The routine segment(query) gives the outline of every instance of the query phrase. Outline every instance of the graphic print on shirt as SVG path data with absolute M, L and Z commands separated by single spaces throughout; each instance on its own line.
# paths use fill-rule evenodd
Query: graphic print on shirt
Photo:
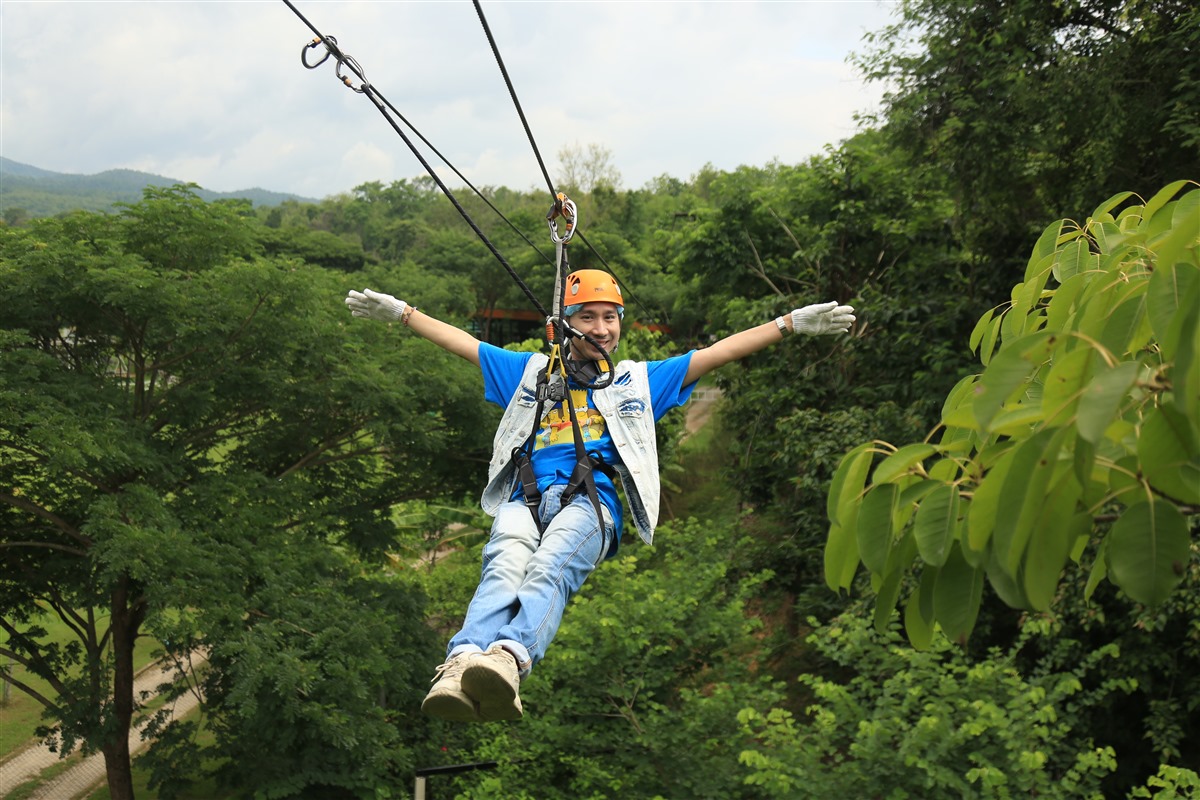
M 537 450 L 547 446 L 559 444 L 572 444 L 574 439 L 570 420 L 564 403 L 555 406 L 543 419 L 535 440 L 534 449 Z M 605 432 L 605 421 L 596 409 L 587 405 L 587 389 L 571 390 L 571 402 L 575 409 L 583 440 L 586 443 L 598 440 Z

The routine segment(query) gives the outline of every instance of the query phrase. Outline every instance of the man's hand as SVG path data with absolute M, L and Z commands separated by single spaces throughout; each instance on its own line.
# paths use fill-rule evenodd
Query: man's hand
M 354 317 L 361 317 L 386 322 L 400 320 L 408 306 L 406 302 L 384 293 L 379 293 L 369 289 L 364 289 L 362 293 L 352 290 L 348 293 L 345 302 Z
M 790 316 L 792 333 L 811 335 L 836 334 L 846 333 L 855 322 L 854 309 L 850 306 L 831 301 L 826 303 L 807 306 L 793 310 Z

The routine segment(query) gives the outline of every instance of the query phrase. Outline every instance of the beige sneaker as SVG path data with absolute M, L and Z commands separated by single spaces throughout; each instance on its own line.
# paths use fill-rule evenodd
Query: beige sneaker
M 428 715 L 451 721 L 469 722 L 479 720 L 478 706 L 462 688 L 462 679 L 465 668 L 472 659 L 480 657 L 481 653 L 463 653 L 448 660 L 437 667 L 433 685 L 422 703 L 422 711 Z
M 461 674 L 461 689 L 478 703 L 478 718 L 483 721 L 517 720 L 522 717 L 523 711 L 518 692 L 520 681 L 516 659 L 499 645 L 492 645 L 487 651 L 472 658 Z

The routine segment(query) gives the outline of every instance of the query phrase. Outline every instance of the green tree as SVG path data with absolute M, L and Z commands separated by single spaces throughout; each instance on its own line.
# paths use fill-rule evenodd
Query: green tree
M 455 755 L 470 760 L 497 760 L 500 768 L 459 780 L 459 798 L 554 798 L 661 797 L 732 798 L 749 796 L 742 787 L 736 758 L 747 742 L 739 732 L 737 713 L 748 705 L 768 705 L 781 701 L 780 687 L 757 669 L 759 624 L 746 610 L 770 574 L 730 581 L 728 553 L 740 544 L 734 531 L 715 530 L 694 519 L 660 525 L 653 550 L 628 542 L 630 553 L 603 565 L 573 601 L 549 654 L 521 689 L 527 715 L 520 725 L 485 729 Z
M 63 751 L 79 746 L 104 753 L 113 798 L 131 798 L 127 734 L 141 702 L 132 693 L 134 642 L 148 632 L 208 649 L 225 698 L 242 697 L 239 713 L 252 716 L 253 680 L 284 682 L 289 663 L 305 663 L 316 675 L 335 675 L 336 645 L 353 637 L 344 609 L 370 596 L 391 597 L 325 550 L 371 554 L 396 539 L 390 506 L 406 498 L 463 492 L 481 482 L 488 436 L 475 424 L 483 409 L 466 367 L 384 326 L 354 325 L 341 303 L 347 288 L 336 275 L 298 262 L 258 257 L 255 230 L 244 205 L 200 202 L 187 187 L 147 190 L 144 200 L 118 215 L 79 214 L 0 232 L 0 530 L 0 625 L 9 636 L 4 654 L 51 684 L 54 693 L 45 697 L 16 682 L 42 702 Z M 275 661 L 271 676 L 246 671 L 237 647 L 265 647 L 287 622 L 318 637 L 291 661 Z M 399 647 L 424 663 L 421 637 L 409 631 L 395 646 L 346 649 L 364 658 L 362 683 L 397 690 L 381 673 L 381 652 L 400 660 Z M 344 776 L 362 772 L 367 754 L 346 738 L 332 740 L 322 779 L 328 782 L 339 753 Z M 36 621 L 46 609 L 61 618 L 78 639 L 62 647 L 47 641 Z M 328 613 L 305 612 L 306 593 L 289 600 L 287 587 L 300 587 L 310 564 L 314 577 L 309 592 L 328 601 Z M 288 702 L 339 710 L 341 697 L 312 698 L 297 687 Z M 281 732 L 274 740 L 281 753 L 296 742 L 296 757 L 312 740 Z M 416 598 L 380 600 L 383 608 L 413 608 Z M 431 365 L 418 381 L 411 378 L 413 361 Z
M 919 646 L 928 645 L 936 623 L 954 640 L 965 641 L 974 626 L 985 582 L 1011 607 L 1047 611 L 1055 601 L 1065 564 L 1081 559 L 1090 542 L 1097 545 L 1084 597 L 1107 577 L 1135 603 L 1160 605 L 1186 576 L 1195 550 L 1189 520 L 1200 512 L 1200 193 L 1178 181 L 1142 204 L 1117 209 L 1130 198 L 1127 192 L 1105 201 L 1082 226 L 1063 221 L 1050 226 L 1036 244 L 1022 282 L 1013 288 L 1010 302 L 982 316 L 971 338 L 985 369 L 960 381 L 945 400 L 941 424 L 922 441 L 898 446 L 875 442 L 861 444 L 844 457 L 828 494 L 829 533 L 825 556 L 826 582 L 835 590 L 849 589 L 860 562 L 868 568 L 877 597 L 877 623 L 884 627 L 909 574 L 919 573 L 919 583 L 906 599 L 904 619 L 910 639 Z
M 787 799 L 849 797 L 907 798 L 912 797 L 999 798 L 1034 796 L 1102 800 L 1101 779 L 1116 767 L 1116 755 L 1111 747 L 1097 746 L 1081 730 L 1081 709 L 1128 691 L 1132 682 L 1101 679 L 1095 688 L 1086 689 L 1118 654 L 1112 645 L 1061 671 L 1027 677 L 1012 667 L 1015 652 L 994 652 L 974 661 L 941 637 L 925 652 L 903 646 L 895 626 L 880 636 L 860 617 L 850 613 L 817 630 L 808 641 L 841 670 L 835 678 L 805 673 L 799 680 L 812 692 L 805 724 L 784 708 L 744 710 L 740 718 L 753 744 L 742 753 L 747 782 L 761 789 L 761 797 Z
M 1016 278 L 1025 244 L 1047 219 L 1083 216 L 1095 201 L 1130 186 L 1145 191 L 1191 175 L 1200 159 L 1200 67 L 1194 54 L 1200 43 L 1200 12 L 1188 0 L 1070 0 L 1048 3 L 1037 0 L 906 0 L 898 6 L 899 22 L 871 36 L 872 48 L 857 61 L 866 77 L 886 83 L 882 127 L 903 149 L 946 174 L 955 202 L 955 223 L 962 240 L 1009 283 Z
M 557 176 L 560 185 L 555 188 L 569 193 L 590 192 L 601 187 L 616 189 L 621 185 L 621 174 L 614 161 L 612 150 L 594 141 L 583 146 L 576 142 L 563 146 L 557 153 L 559 164 Z

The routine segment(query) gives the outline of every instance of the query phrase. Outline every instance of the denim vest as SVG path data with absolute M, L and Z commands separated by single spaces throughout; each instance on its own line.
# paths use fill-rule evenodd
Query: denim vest
M 645 362 L 623 361 L 616 364 L 614 380 L 610 386 L 593 393 L 593 400 L 621 457 L 621 463 L 615 465 L 638 533 L 647 544 L 651 543 L 659 512 L 660 488 L 655 427 L 647 370 Z M 535 354 L 528 363 L 522 376 L 520 386 L 509 401 L 495 435 L 487 485 L 480 500 L 483 510 L 494 517 L 500 506 L 512 497 L 518 482 L 511 452 L 525 442 L 533 428 L 537 409 L 536 388 L 538 373 L 546 369 L 548 358 L 543 354 Z

